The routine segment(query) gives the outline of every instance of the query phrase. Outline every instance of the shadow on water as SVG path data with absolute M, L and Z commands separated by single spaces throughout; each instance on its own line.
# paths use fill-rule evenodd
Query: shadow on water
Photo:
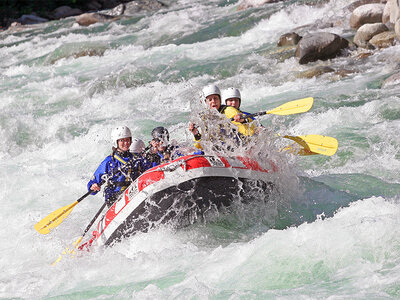
M 290 206 L 279 209 L 278 215 L 273 224 L 268 224 L 275 229 L 284 229 L 291 226 L 297 226 L 306 222 L 312 222 L 319 218 L 332 217 L 339 208 L 347 206 L 352 202 L 360 199 L 358 195 L 345 191 L 333 188 L 322 182 L 306 177 L 299 177 L 299 183 L 300 189 L 297 194 L 292 196 L 292 200 L 290 202 Z
M 400 184 L 386 182 L 378 178 L 369 175 L 361 174 L 333 174 L 329 175 L 323 175 L 315 178 L 299 177 L 301 191 L 292 197 L 289 208 L 280 209 L 274 223 L 268 224 L 271 228 L 278 229 L 283 229 L 292 226 L 297 226 L 305 222 L 312 222 L 319 218 L 332 217 L 339 208 L 348 206 L 351 202 L 375 196 L 381 196 L 386 198 L 395 196 L 400 194 Z
M 256 202 L 249 205 L 237 206 L 232 210 L 220 213 L 217 218 L 202 224 L 195 224 L 181 230 L 190 231 L 197 245 L 227 245 L 233 242 L 246 242 L 272 229 L 282 230 L 289 227 L 298 226 L 304 223 L 311 223 L 320 218 L 332 217 L 338 209 L 346 207 L 352 202 L 374 196 L 393 197 L 400 194 L 400 184 L 385 182 L 378 178 L 363 174 L 335 174 L 319 176 L 314 178 L 299 177 L 297 189 L 290 191 L 290 195 L 276 194 L 268 198 L 268 203 L 255 197 Z M 270 201 L 274 201 L 275 196 L 290 198 L 277 206 L 271 205 Z

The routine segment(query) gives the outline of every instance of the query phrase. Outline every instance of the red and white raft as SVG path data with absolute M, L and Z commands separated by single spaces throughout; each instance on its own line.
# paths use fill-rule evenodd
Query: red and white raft
M 236 197 L 243 197 L 254 188 L 265 193 L 270 192 L 277 172 L 277 166 L 271 162 L 269 169 L 262 168 L 256 161 L 243 157 L 227 157 L 217 156 L 187 155 L 179 158 L 169 163 L 152 168 L 144 173 L 128 187 L 119 200 L 114 203 L 99 222 L 91 240 L 89 244 L 94 242 L 98 245 L 109 245 L 138 232 L 146 232 L 151 228 L 171 221 L 179 223 L 189 221 L 190 223 L 211 209 L 218 209 L 222 206 L 229 206 Z

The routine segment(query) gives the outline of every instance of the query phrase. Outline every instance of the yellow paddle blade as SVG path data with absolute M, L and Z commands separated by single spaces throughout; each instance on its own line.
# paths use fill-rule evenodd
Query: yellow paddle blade
M 313 97 L 310 97 L 301 99 L 297 100 L 294 100 L 281 105 L 278 107 L 274 109 L 270 110 L 266 112 L 267 114 L 286 115 L 301 113 L 302 113 L 306 112 L 311 109 L 312 106 L 314 101 Z
M 73 247 L 71 248 L 66 248 L 52 264 L 52 266 L 54 266 L 59 262 L 60 262 L 63 256 L 64 255 L 68 255 L 75 256 L 76 254 L 75 248 L 76 249 L 78 249 L 79 246 L 81 241 L 82 241 L 83 236 L 81 236 L 73 243 Z
M 325 155 L 330 156 L 334 155 L 337 151 L 338 147 L 338 143 L 337 139 L 333 138 L 333 137 L 317 135 L 308 135 L 304 136 L 300 136 L 307 144 L 309 147 L 310 151 L 316 153 Z
M 47 234 L 53 229 L 62 223 L 65 218 L 70 214 L 72 210 L 72 209 L 80 202 L 76 201 L 75 202 L 71 204 L 58 209 L 47 216 L 40 221 L 34 226 L 35 230 L 41 234 Z
M 293 140 L 305 148 L 304 153 L 299 152 L 300 155 L 307 155 L 320 154 L 328 156 L 334 155 L 337 151 L 338 147 L 338 143 L 337 139 L 328 136 L 316 135 L 294 136 L 287 136 L 287 135 L 283 137 Z

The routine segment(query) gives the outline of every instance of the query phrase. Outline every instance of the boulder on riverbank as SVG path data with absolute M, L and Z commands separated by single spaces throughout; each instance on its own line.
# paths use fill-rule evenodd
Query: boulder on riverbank
M 280 38 L 279 42 L 276 44 L 279 46 L 293 46 L 298 44 L 302 37 L 296 33 L 295 32 L 291 32 L 289 33 L 283 34 Z
M 357 8 L 364 5 L 368 4 L 379 3 L 384 4 L 388 2 L 387 0 L 357 0 L 346 7 L 346 9 L 352 12 L 353 11 Z
M 83 26 L 87 26 L 100 22 L 113 21 L 119 19 L 118 17 L 110 16 L 102 14 L 96 13 L 85 13 L 75 17 L 76 22 L 80 25 Z
M 349 44 L 347 40 L 337 35 L 332 33 L 321 32 L 319 33 L 309 34 L 303 37 L 299 42 L 296 48 L 295 57 L 299 57 L 299 63 L 304 64 L 321 59 L 322 60 L 333 58 L 339 55 L 342 49 L 347 48 Z
M 376 48 L 386 48 L 392 46 L 396 44 L 396 36 L 395 32 L 391 31 L 385 31 L 383 32 L 373 36 L 369 41 L 369 45 L 370 44 Z
M 385 12 L 385 16 L 384 14 L 383 18 L 386 18 L 381 21 L 384 23 L 391 22 L 389 23 L 395 24 L 396 22 L 400 17 L 400 3 L 396 0 L 388 0 L 388 2 L 386 3 Z
M 109 12 L 111 17 L 119 16 L 123 14 L 129 16 L 142 11 L 155 11 L 167 7 L 167 5 L 160 1 L 156 0 L 136 0 L 132 1 L 120 0 L 93 0 L 91 1 L 82 1 L 83 3 L 79 6 L 76 1 L 71 1 L 71 6 L 77 6 L 75 7 L 71 7 L 67 5 L 56 7 L 57 1 L 48 1 L 47 6 L 43 7 L 38 4 L 34 4 L 30 5 L 26 4 L 19 4 L 16 9 L 4 6 L 6 9 L 0 9 L 0 28 L 3 27 L 7 29 L 11 24 L 16 22 L 22 25 L 28 25 L 42 23 L 51 20 L 56 20 L 88 13 L 97 13 L 101 16 L 106 16 Z M 24 15 L 20 17 L 20 11 L 29 12 L 29 15 Z M 96 16 L 91 21 L 87 21 L 88 24 L 95 21 Z M 87 15 L 81 18 L 88 19 Z M 40 16 L 34 12 L 40 12 Z
M 259 7 L 265 4 L 269 3 L 273 3 L 281 1 L 284 1 L 282 0 L 242 0 L 239 4 L 237 8 L 238 11 L 243 10 L 254 7 Z
M 355 9 L 350 17 L 350 27 L 354 29 L 359 29 L 362 25 L 372 23 L 378 23 L 382 22 L 382 18 L 385 6 L 384 4 L 367 4 L 359 7 Z
M 383 88 L 388 87 L 394 85 L 400 84 L 400 73 L 396 73 L 392 75 L 385 80 L 382 85 Z
M 374 24 L 365 24 L 363 25 L 358 29 L 356 34 L 354 38 L 354 42 L 357 46 L 361 47 L 366 48 L 369 46 L 368 42 L 376 35 L 377 35 L 388 30 L 387 26 L 381 23 L 376 23 Z
M 159 1 L 155 0 L 135 0 L 137 1 L 133 1 L 123 4 L 125 7 L 123 14 L 126 15 L 132 15 L 141 11 L 155 11 L 167 7 L 167 5 Z
M 161 9 L 166 7 L 166 5 L 159 1 L 155 0 L 138 0 L 125 3 L 121 4 L 115 7 L 109 11 L 105 14 L 101 13 L 87 13 L 80 15 L 75 18 L 78 24 L 82 26 L 88 26 L 94 24 L 98 22 L 113 21 L 120 19 L 121 16 L 129 16 L 144 10 L 147 11 L 153 11 Z
M 48 19 L 44 18 L 42 18 L 34 14 L 30 14 L 32 15 L 23 15 L 15 21 L 21 25 L 30 25 L 43 23 L 49 21 Z

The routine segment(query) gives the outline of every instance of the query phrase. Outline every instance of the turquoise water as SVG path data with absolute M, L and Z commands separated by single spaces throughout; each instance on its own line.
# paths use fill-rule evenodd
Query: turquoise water
M 324 30 L 352 38 L 348 25 L 347 1 L 306 1 L 290 1 L 237 12 L 237 1 L 183 1 L 169 1 L 169 8 L 155 13 L 138 15 L 112 23 L 98 24 L 83 28 L 76 25 L 73 18 L 46 23 L 21 32 L 0 34 L 0 183 L 1 251 L 0 297 L 28 299 L 151 299 L 300 299 L 398 299 L 400 295 L 400 239 L 397 228 L 400 224 L 400 141 L 398 134 L 400 127 L 399 85 L 382 88 L 383 81 L 398 70 L 400 45 L 385 49 L 361 60 L 351 50 L 347 56 L 302 66 L 290 54 L 292 49 L 281 51 L 276 45 L 280 35 L 299 27 L 299 33 L 318 30 L 312 25 L 344 20 Z M 263 117 L 260 122 L 273 133 L 294 135 L 317 134 L 337 137 L 340 148 L 335 156 L 294 157 L 277 154 L 271 144 L 275 139 L 279 147 L 285 143 L 275 138 L 260 144 L 265 153 L 281 162 L 280 182 L 283 194 L 274 196 L 272 204 L 250 206 L 221 215 L 204 224 L 196 224 L 177 230 L 167 227 L 133 237 L 111 248 L 97 248 L 76 258 L 66 258 L 54 267 L 50 265 L 63 249 L 79 237 L 102 203 L 101 194 L 82 201 L 61 225 L 48 236 L 38 235 L 33 225 L 54 210 L 73 202 L 86 192 L 86 183 L 99 163 L 110 151 L 109 133 L 115 125 L 124 124 L 131 128 L 135 136 L 148 142 L 152 128 L 164 124 L 178 143 L 189 143 L 191 139 L 185 128 L 197 109 L 198 93 L 208 83 L 215 83 L 222 87 L 237 86 L 242 92 L 242 109 L 251 112 L 274 108 L 287 101 L 312 96 L 316 102 L 310 111 L 300 115 Z M 320 65 L 351 71 L 345 78 L 329 72 L 317 78 L 298 78 L 299 73 Z

